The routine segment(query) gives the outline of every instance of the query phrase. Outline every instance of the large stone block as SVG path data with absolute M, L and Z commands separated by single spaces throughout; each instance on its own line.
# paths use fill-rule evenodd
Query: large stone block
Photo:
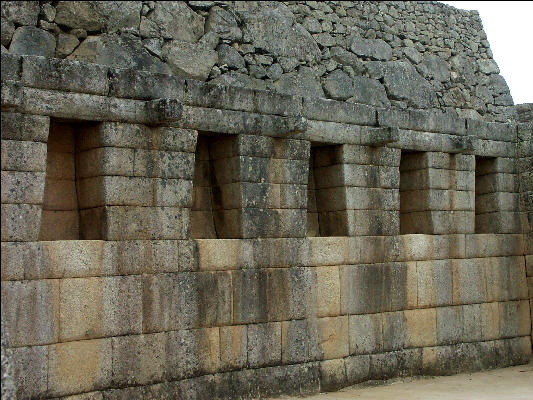
M 37 88 L 87 93 L 99 95 L 107 95 L 109 90 L 108 73 L 108 69 L 103 66 L 94 64 L 82 63 L 76 61 L 27 56 L 23 57 L 22 66 L 22 81 L 27 86 Z
M 105 242 L 103 261 L 102 267 L 106 274 L 110 275 L 114 274 L 125 275 L 147 272 L 159 273 L 172 272 L 194 271 L 198 269 L 198 264 L 195 242 L 187 240 L 158 240 L 156 241 L 127 241 Z
M 159 381 L 164 377 L 166 357 L 166 347 L 167 333 L 158 333 L 147 335 L 136 335 L 122 336 L 111 338 L 113 351 L 112 356 L 113 384 L 118 386 L 135 385 L 144 385 Z
M 509 302 L 505 302 L 499 303 L 500 325 L 500 338 L 509 338 L 521 336 L 529 336 L 531 333 L 531 327 L 529 313 L 529 305 L 527 300 L 521 300 L 523 301 Z
M 400 216 L 398 211 L 366 210 L 350 210 L 346 213 L 347 217 L 347 234 L 350 236 L 392 236 L 400 234 Z M 323 213 L 319 215 L 322 217 Z
M 60 286 L 61 299 L 60 314 L 60 337 L 61 341 L 87 339 L 105 336 L 115 336 L 142 332 L 142 283 L 140 277 L 134 276 L 130 277 L 82 278 L 61 280 Z
M 142 313 L 143 317 L 143 332 L 156 332 L 181 329 L 188 329 L 199 326 L 199 305 L 197 276 L 191 272 L 183 272 L 183 273 L 148 275 L 143 276 L 143 309 Z
M 383 314 L 349 315 L 349 348 L 350 354 L 360 355 L 381 352 L 383 348 Z
M 1 170 L 36 172 L 45 172 L 46 168 L 46 155 L 47 147 L 45 143 L 31 141 L 9 140 L 2 139 L 1 144 Z
M 41 172 L 29 172 L 7 171 L 1 171 L 1 203 L 8 203 L 42 204 L 43 199 L 45 176 L 45 174 Z
M 333 360 L 328 360 L 320 362 L 320 375 L 321 391 L 329 392 L 338 390 L 348 385 L 346 374 L 345 363 L 345 359 L 335 359 Z
M 311 316 L 313 312 L 313 288 L 315 284 L 313 269 L 305 267 L 303 268 L 279 268 L 267 270 L 267 309 L 269 321 L 279 321 L 305 318 Z
M 35 261 L 32 265 L 27 266 L 26 276 L 33 279 L 40 278 L 61 278 L 94 277 L 112 273 L 114 271 L 104 270 L 103 264 L 104 250 L 104 242 L 100 241 L 94 241 L 62 240 L 60 241 L 52 241 L 42 242 L 39 247 L 40 259 Z
M 52 396 L 64 396 L 78 393 L 104 389 L 109 387 L 112 382 L 112 339 L 97 339 L 55 344 L 49 347 L 48 394 Z
M 332 265 L 341 265 L 351 263 L 357 263 L 359 260 L 359 256 L 348 262 L 348 258 L 351 258 L 349 254 L 350 249 L 354 248 L 354 250 L 358 248 L 354 242 L 354 246 L 349 245 L 350 239 L 346 237 L 311 237 L 307 239 L 309 242 L 309 265 L 313 266 Z
M 101 227 L 101 237 L 107 240 L 125 240 L 148 239 L 156 240 L 175 239 L 185 239 L 189 237 L 190 225 L 189 209 L 172 207 L 154 207 L 110 206 L 104 208 L 104 223 Z
M 465 248 L 465 254 L 466 258 L 478 258 L 495 256 L 522 255 L 524 248 L 523 236 L 514 234 L 477 234 L 473 235 L 466 235 Z
M 249 367 L 259 367 L 280 364 L 282 359 L 282 325 L 279 321 L 273 323 L 257 324 L 248 325 L 247 335 L 247 362 Z
M 9 52 L 17 54 L 39 56 L 50 58 L 54 56 L 56 47 L 56 42 L 54 36 L 49 32 L 39 29 L 34 26 L 20 26 L 15 30 L 9 48 Z
M 79 207 L 85 209 L 106 206 L 152 206 L 154 202 L 154 181 L 148 178 L 120 176 L 99 176 L 79 180 L 78 185 L 78 193 Z
M 13 371 L 13 379 L 15 383 L 15 392 L 16 398 L 41 398 L 46 395 L 48 388 L 48 346 L 32 346 L 30 347 L 20 347 L 11 349 L 11 359 Z
M 479 328 L 482 326 L 482 304 L 471 304 L 462 306 L 463 312 L 463 336 L 462 341 L 474 342 L 483 340 L 482 329 Z
M 46 271 L 40 271 L 43 267 L 43 262 L 41 246 L 37 243 L 33 242 L 1 242 L 1 281 L 13 280 L 34 279 L 43 278 L 47 276 Z
M 182 379 L 188 377 L 200 375 L 211 374 L 218 370 L 220 363 L 220 346 L 219 327 L 215 328 L 184 330 L 169 332 L 167 337 L 165 350 L 166 356 L 166 369 L 165 377 L 169 380 Z
M 220 366 L 222 370 L 227 370 L 242 369 L 247 365 L 248 355 L 248 325 L 236 325 L 234 326 L 228 326 L 220 327 Z
M 281 337 L 282 339 L 282 362 L 286 364 L 314 361 L 323 359 L 324 353 L 320 346 L 320 334 L 316 320 L 312 319 L 301 320 L 285 321 L 281 323 L 282 327 Z
M 386 301 L 390 287 L 390 268 L 383 264 L 371 265 L 345 266 L 340 267 L 341 297 L 341 314 L 348 314 L 371 313 L 385 311 L 390 307 L 390 301 Z
M 169 179 L 176 178 L 192 180 L 194 175 L 194 154 L 192 153 L 173 151 L 164 151 L 137 149 L 135 152 L 134 176 L 159 177 Z
M 266 322 L 268 317 L 267 282 L 267 271 L 256 269 L 236 271 L 232 272 L 233 295 L 233 313 L 234 323 L 251 323 Z
M 46 116 L 25 114 L 3 111 L 1 114 L 1 138 L 17 141 L 33 141 L 46 143 L 48 139 L 50 119 Z
M 21 56 L 10 53 L 6 51 L 2 51 L 1 56 L 1 81 L 19 81 L 21 73 Z M 6 45 L 9 43 L 4 43 L 4 30 L 10 23 L 2 18 L 2 22 L 5 22 L 2 25 L 2 45 Z M 12 24 L 13 29 L 14 31 L 14 27 Z
M 40 280 L 38 281 L 11 281 L 2 283 L 2 313 L 6 321 L 7 337 L 9 346 L 24 346 L 57 343 L 60 325 L 59 316 L 59 303 L 60 295 L 58 282 L 53 280 Z
M 323 359 L 328 360 L 337 359 L 346 357 L 350 354 L 349 347 L 349 316 L 340 316 L 338 317 L 332 317 L 320 318 L 316 320 L 320 339 L 320 350 L 323 355 Z
M 519 203 L 519 197 L 518 193 L 496 192 L 498 193 L 490 193 L 476 196 L 475 201 L 475 207 L 476 213 L 480 214 L 485 213 L 493 213 L 499 211 L 517 211 Z
M 315 289 L 315 303 L 316 315 L 319 317 L 334 316 L 340 315 L 340 284 L 339 267 L 335 266 L 328 266 L 324 267 L 318 267 L 314 269 L 315 273 L 316 286 Z
M 213 240 L 209 239 L 201 239 L 196 241 L 198 249 L 199 265 L 200 270 L 223 270 L 236 269 L 240 267 L 241 244 L 241 240 L 235 239 L 217 239 Z
M 481 303 L 485 301 L 486 295 L 486 291 L 483 278 L 483 270 L 481 266 L 472 259 L 466 259 L 462 260 L 452 260 L 453 278 L 453 304 L 464 304 Z
M 327 121 L 340 122 L 373 126 L 377 124 L 376 117 L 376 111 L 373 107 L 361 104 L 357 104 L 334 101 L 329 99 L 315 98 L 304 98 L 303 109 L 303 114 L 306 118 Z
M 458 306 L 454 307 L 440 307 L 436 308 L 437 338 L 437 343 L 441 345 L 458 343 L 464 340 L 464 311 L 462 306 Z
M 209 83 L 205 83 L 195 80 L 186 80 L 186 89 L 184 99 L 185 104 L 208 108 L 221 108 L 230 110 L 245 111 L 254 111 L 254 91 L 248 88 L 244 88 L 232 86 L 213 85 Z
M 518 233 L 522 232 L 522 225 L 520 213 L 516 212 L 512 212 L 498 211 L 499 212 L 488 213 L 476 215 L 475 222 L 475 229 L 477 233 Z
M 418 309 L 416 310 L 405 310 L 404 313 L 406 332 L 406 347 L 422 347 L 435 346 L 437 342 L 436 319 L 436 309 Z
M 350 384 L 356 384 L 367 380 L 369 379 L 370 355 L 357 355 L 345 358 L 345 364 L 347 380 Z
M 397 311 L 398 312 L 382 313 L 382 351 L 394 351 L 403 349 L 405 345 L 405 322 L 403 312 Z
M 195 274 L 197 284 L 198 296 L 201 300 L 198 305 L 198 309 L 199 323 L 203 326 L 224 325 L 231 324 L 232 320 L 232 302 L 233 290 L 231 281 L 232 277 L 230 272 L 204 272 Z
M 134 171 L 135 150 L 126 148 L 104 147 L 81 152 L 79 155 L 78 168 L 78 174 L 79 178 L 86 178 L 104 175 L 131 176 L 135 176 Z
M 435 306 L 442 306 L 451 305 L 453 300 L 453 277 L 451 263 L 449 260 L 434 260 L 432 263 L 432 279 L 433 281 Z
M 147 100 L 163 98 L 182 99 L 184 95 L 185 81 L 182 77 L 178 76 L 154 72 L 143 71 L 133 68 L 127 69 L 110 68 L 109 96 Z
M 491 303 L 487 303 L 481 304 L 481 333 L 484 340 L 494 340 L 500 338 L 500 310 L 499 303 L 493 302 Z

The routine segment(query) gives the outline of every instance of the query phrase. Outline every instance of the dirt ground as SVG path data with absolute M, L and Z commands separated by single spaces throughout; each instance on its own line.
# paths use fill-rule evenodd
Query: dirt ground
M 526 365 L 481 372 L 451 376 L 414 378 L 387 381 L 378 383 L 373 382 L 348 388 L 332 393 L 326 393 L 304 398 L 308 400 L 424 400 L 533 400 L 533 361 Z M 284 399 L 297 399 L 288 397 Z

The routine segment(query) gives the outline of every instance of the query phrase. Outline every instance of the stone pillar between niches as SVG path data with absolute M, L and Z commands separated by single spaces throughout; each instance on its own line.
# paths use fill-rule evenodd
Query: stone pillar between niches
M 44 191 L 47 156 L 47 145 L 50 123 L 49 117 L 2 111 L 1 116 L 1 241 L 23 242 L 34 241 L 39 239 Z
M 80 232 L 83 232 L 83 239 L 124 240 L 161 240 L 188 239 L 190 230 L 190 208 L 192 204 L 192 181 L 194 170 L 194 152 L 196 144 L 196 131 L 164 126 L 150 127 L 142 125 L 108 122 L 104 122 L 96 125 L 81 127 L 78 131 L 77 138 L 78 160 L 77 164 L 78 194 L 80 213 Z
M 475 233 L 521 233 L 521 225 L 519 207 L 519 176 L 516 172 L 516 164 L 514 159 L 510 158 L 476 157 L 475 178 Z
M 211 202 L 216 238 L 259 238 L 304 237 L 306 230 L 306 219 L 308 163 L 310 144 L 306 141 L 254 135 L 221 136 L 209 139 L 209 147 L 211 190 Z M 194 207 L 205 207 L 198 204 Z M 194 214 L 199 211 L 193 208 Z
M 402 152 L 400 167 L 400 222 L 402 234 L 411 234 L 416 233 L 435 234 L 474 233 L 474 156 L 468 155 L 433 152 Z
M 400 150 L 391 148 L 354 145 L 337 145 L 339 146 L 317 147 L 313 154 L 315 192 L 321 236 L 397 235 L 399 231 L 399 219 L 398 215 L 399 205 L 399 177 L 398 170 Z

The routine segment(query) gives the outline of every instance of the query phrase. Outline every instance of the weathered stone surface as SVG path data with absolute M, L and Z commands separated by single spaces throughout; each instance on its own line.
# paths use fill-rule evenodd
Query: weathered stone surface
M 63 58 L 67 56 L 72 53 L 72 52 L 78 45 L 80 43 L 77 37 L 71 34 L 66 34 L 60 33 L 57 37 L 56 54 L 58 58 Z
M 447 62 L 435 55 L 430 54 L 425 56 L 422 62 L 417 66 L 417 70 L 425 77 L 430 79 L 434 79 L 440 82 L 444 82 L 449 81 L 450 77 L 450 72 L 449 67 Z
M 373 79 L 383 79 L 385 88 L 390 99 L 406 101 L 417 108 L 430 108 L 436 104 L 436 98 L 434 90 L 425 79 L 421 77 L 410 63 L 399 61 L 391 61 L 386 63 L 370 62 L 365 65 Z
M 15 27 L 12 21 L 8 20 L 3 17 L 1 19 L 1 42 L 2 46 L 8 46 L 15 30 Z M 3 49 L 2 52 L 4 52 Z
M 245 67 L 245 60 L 235 48 L 226 44 L 222 44 L 217 47 L 218 59 L 218 63 L 222 65 L 226 65 L 230 68 L 240 69 Z
M 363 64 L 361 60 L 357 56 L 341 47 L 332 47 L 330 51 L 333 60 L 340 64 L 348 66 L 352 68 L 358 74 L 363 72 Z
M 10 44 L 9 51 L 13 53 L 27 55 L 36 55 L 48 57 L 53 57 L 55 53 L 56 44 L 54 36 L 47 32 L 31 26 L 21 26 L 15 30 Z
M 480 72 L 487 74 L 498 74 L 501 72 L 500 71 L 496 63 L 492 60 L 478 60 L 477 63 Z
M 110 339 L 97 339 L 92 340 L 62 343 L 53 345 L 48 348 L 49 354 L 48 391 L 52 396 L 62 396 L 82 392 L 87 392 L 105 388 L 109 386 L 112 380 L 112 344 Z M 91 358 L 92 362 L 85 362 L 83 361 Z M 68 380 L 62 377 L 69 376 Z
M 323 85 L 326 95 L 330 98 L 338 100 L 345 100 L 353 96 L 354 92 L 353 82 L 349 75 L 344 72 L 340 70 L 335 70 L 326 77 Z
M 355 76 L 353 79 L 354 92 L 352 96 L 348 101 L 353 102 L 372 105 L 380 107 L 390 107 L 390 102 L 387 96 L 384 86 L 377 80 L 361 76 Z
M 405 55 L 408 59 L 410 61 L 414 64 L 419 64 L 422 60 L 423 59 L 419 52 L 413 47 L 407 47 L 403 49 Z
M 358 37 L 353 37 L 351 41 L 350 50 L 354 53 L 360 56 L 369 58 L 377 60 L 386 61 L 390 60 L 392 56 L 392 50 L 390 46 L 384 41 L 380 39 L 366 39 Z
M 102 36 L 88 36 L 68 58 L 70 59 L 123 68 L 133 68 L 152 72 L 165 73 L 167 74 L 171 72 L 170 67 L 149 53 L 144 47 L 139 39 L 129 35 L 118 35 L 113 34 Z
M 19 25 L 36 26 L 37 24 L 39 12 L 39 1 L 4 1 L 1 6 L 2 26 L 4 23 L 4 18 L 13 23 Z
M 220 38 L 232 41 L 239 41 L 242 37 L 242 32 L 234 15 L 221 7 L 216 6 L 209 9 L 209 15 L 205 24 L 205 28 L 207 32 L 215 32 Z
M 290 10 L 282 3 L 242 3 L 236 8 L 237 14 L 243 19 L 245 31 L 252 39 L 255 47 L 263 49 L 277 56 L 295 57 L 301 60 L 306 59 L 306 56 L 317 61 L 320 57 L 320 50 L 310 34 L 300 25 L 294 22 L 294 16 Z
M 300 67 L 297 72 L 294 72 L 282 75 L 278 81 L 274 84 L 278 91 L 282 93 L 296 95 L 306 97 L 324 97 L 324 92 L 313 70 L 308 67 Z
M 56 7 L 55 23 L 66 26 L 70 28 L 84 29 L 88 32 L 97 32 L 105 29 L 108 32 L 113 32 L 123 28 L 138 28 L 140 20 L 140 12 L 142 4 L 140 1 L 127 1 L 123 2 L 115 1 L 96 1 L 92 2 L 76 1 L 59 1 Z
M 21 347 L 11 350 L 12 354 L 13 372 L 13 378 L 15 385 L 16 398 L 29 398 L 42 396 L 42 394 L 46 392 L 48 384 L 48 375 L 47 368 L 49 353 L 48 346 L 32 346 L 30 347 Z M 4 380 L 1 381 L 4 385 Z
M 217 52 L 201 44 L 191 43 L 177 40 L 173 40 L 163 46 L 162 53 L 163 58 L 168 64 L 174 73 L 185 77 L 203 80 L 206 80 L 212 68 L 218 60 Z
M 155 2 L 153 11 L 146 17 L 141 17 L 140 26 L 140 34 L 144 37 L 161 37 L 164 39 L 176 39 L 191 42 L 195 42 L 203 36 L 204 30 L 204 18 L 197 14 L 188 7 L 186 3 L 181 1 L 167 2 Z

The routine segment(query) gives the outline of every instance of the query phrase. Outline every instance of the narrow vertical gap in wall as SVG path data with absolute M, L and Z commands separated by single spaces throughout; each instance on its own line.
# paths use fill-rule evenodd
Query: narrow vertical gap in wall
M 239 215 L 240 199 L 239 182 L 237 181 L 239 164 L 238 156 L 235 152 L 235 135 L 216 135 L 201 131 L 198 135 L 195 157 L 195 169 L 193 185 L 193 204 L 191 212 L 191 237 L 195 239 L 210 239 L 235 237 L 240 228 Z
M 82 221 L 81 213 L 85 199 L 81 198 L 79 168 L 90 170 L 91 165 L 81 165 L 80 157 L 80 152 L 77 145 L 77 132 L 81 129 L 89 127 L 95 124 L 57 120 L 51 119 L 47 150 L 47 162 L 40 232 L 40 240 L 48 241 L 59 240 L 70 240 L 91 239 L 99 239 L 100 230 L 96 228 L 90 235 L 85 231 L 90 225 L 94 228 L 98 222 Z M 91 196 L 95 193 L 83 191 L 87 196 Z
M 347 216 L 345 187 L 341 185 L 342 168 L 342 164 L 339 158 L 341 151 L 341 145 L 327 146 L 323 146 L 316 144 L 312 144 L 309 165 L 308 190 L 307 215 L 307 236 L 311 237 L 320 236 L 343 236 L 347 235 Z
M 427 207 L 426 200 L 423 190 L 427 190 L 426 184 L 427 180 L 428 169 L 424 162 L 424 152 L 402 150 L 400 162 L 400 184 L 399 188 L 400 202 L 400 234 L 429 233 L 428 229 L 431 223 L 430 213 Z
M 496 163 L 497 158 L 493 157 L 475 157 L 475 233 L 492 233 L 489 213 L 497 211 L 497 193 L 495 193 L 495 182 L 497 170 Z

